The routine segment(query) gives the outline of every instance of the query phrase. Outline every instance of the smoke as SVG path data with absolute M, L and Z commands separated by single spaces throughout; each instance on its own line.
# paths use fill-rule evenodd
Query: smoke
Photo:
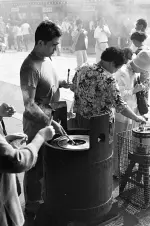
M 103 16 L 105 20 L 112 30 L 113 33 L 117 32 L 117 34 L 121 32 L 119 28 L 123 25 L 126 26 L 130 30 L 133 28 L 137 19 L 142 18 L 147 19 L 145 20 L 150 21 L 150 15 L 146 5 L 144 9 L 144 7 L 140 5 L 136 5 L 135 2 L 137 1 L 127 0 L 117 0 L 119 1 L 111 0 L 106 0 L 96 1 L 99 3 L 96 3 L 96 7 L 94 7 L 94 5 L 93 1 L 86 1 L 83 5 L 83 0 L 82 1 L 80 0 L 80 4 L 79 5 L 79 0 L 75 0 L 73 5 L 77 7 L 73 7 L 72 10 L 76 15 L 84 21 L 87 21 L 95 19 L 95 20 Z M 74 1 L 72 0 L 68 0 L 68 3 Z M 142 4 L 142 0 L 141 0 L 141 4 Z

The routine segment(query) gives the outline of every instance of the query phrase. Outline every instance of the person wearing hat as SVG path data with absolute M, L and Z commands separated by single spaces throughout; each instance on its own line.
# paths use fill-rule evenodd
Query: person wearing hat
M 150 80 L 149 76 L 150 66 L 150 51 L 147 51 L 143 50 L 131 61 L 127 64 L 123 65 L 120 70 L 119 70 L 115 73 L 115 77 L 117 82 L 118 83 L 120 92 L 123 99 L 133 111 L 137 114 L 137 104 L 136 93 L 145 90 L 149 89 Z M 117 158 L 118 160 L 117 143 L 117 133 L 124 131 L 130 130 L 133 127 L 132 120 L 116 112 L 115 115 L 115 121 L 114 142 L 114 172 L 113 172 L 115 177 L 118 176 L 118 163 Z M 145 82 L 138 84 L 134 85 L 136 77 L 141 73 L 148 76 L 144 79 Z

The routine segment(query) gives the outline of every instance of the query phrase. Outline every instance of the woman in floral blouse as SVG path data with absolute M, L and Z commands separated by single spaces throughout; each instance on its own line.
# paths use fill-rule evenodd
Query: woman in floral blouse
M 76 127 L 83 128 L 89 128 L 89 119 L 94 116 L 97 116 L 108 113 L 109 114 L 110 132 L 111 142 L 113 139 L 113 127 L 114 117 L 113 108 L 115 108 L 117 112 L 119 112 L 123 115 L 137 122 L 145 122 L 142 116 L 137 116 L 128 106 L 122 99 L 118 86 L 115 79 L 112 74 L 116 72 L 124 63 L 124 55 L 122 50 L 114 47 L 109 47 L 102 53 L 101 60 L 98 64 L 94 64 L 93 66 L 84 66 L 79 69 L 76 73 L 73 79 L 72 91 L 74 91 L 74 111 L 76 114 Z

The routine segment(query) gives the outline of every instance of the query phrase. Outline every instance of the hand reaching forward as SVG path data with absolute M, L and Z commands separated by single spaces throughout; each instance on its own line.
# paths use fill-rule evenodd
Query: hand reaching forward
M 4 102 L 1 106 L 0 104 L 0 117 L 10 117 L 16 112 L 14 108 L 11 106 L 5 103 Z
M 136 121 L 137 122 L 141 123 L 142 124 L 146 124 L 146 119 L 142 116 L 137 116 Z

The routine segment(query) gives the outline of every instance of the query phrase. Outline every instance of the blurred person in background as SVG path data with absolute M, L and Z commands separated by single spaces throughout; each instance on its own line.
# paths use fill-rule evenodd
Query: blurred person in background
M 22 51 L 23 39 L 22 31 L 21 27 L 22 26 L 18 23 L 16 27 L 17 27 L 16 40 L 17 38 L 17 49 L 18 51 Z
M 70 30 L 72 27 L 71 28 L 71 23 L 69 21 L 67 17 L 65 18 L 64 19 L 61 26 L 62 32 L 62 47 L 67 48 L 71 46 L 69 46 L 70 34 Z
M 23 21 L 25 22 L 21 25 L 21 32 L 23 37 L 23 41 L 25 48 L 26 51 L 28 51 L 29 47 L 29 41 L 31 32 L 31 28 L 28 22 L 27 21 Z
M 102 52 L 107 48 L 108 48 L 108 37 L 110 37 L 111 33 L 107 24 L 105 23 L 104 18 L 100 18 L 97 22 L 97 26 L 94 33 L 94 37 L 96 40 L 95 50 L 96 56 L 96 62 L 97 64 L 100 60 Z
M 4 39 L 6 32 L 6 25 L 3 20 L 3 17 L 0 17 L 0 37 L 3 37 Z
M 11 51 L 12 47 L 14 47 L 14 38 L 13 27 L 14 27 L 12 23 L 10 21 L 7 25 L 7 29 L 8 39 L 8 49 L 10 49 Z
M 95 28 L 95 24 L 93 20 L 92 19 L 89 23 L 88 32 L 88 48 L 94 48 L 95 46 L 95 41 L 94 34 Z
M 126 23 L 125 18 L 122 18 L 122 22 L 121 20 L 119 25 L 120 27 L 120 32 L 118 42 L 120 48 L 124 48 L 129 46 L 130 38 L 130 31 Z
M 71 26 L 71 25 L 67 17 L 65 18 L 64 19 L 61 26 L 62 30 L 63 33 L 68 32 Z
M 76 19 L 76 27 L 77 27 L 75 31 L 72 32 L 73 46 L 75 51 L 77 63 L 77 69 L 82 65 L 87 62 L 87 50 L 86 52 L 88 44 L 87 32 L 84 28 L 83 30 L 83 24 L 82 20 L 78 19 L 77 21 Z
M 146 33 L 142 32 L 141 32 L 135 31 L 137 32 L 132 33 L 130 38 L 135 47 L 137 48 L 135 52 L 136 56 L 141 50 L 146 50 L 146 49 L 148 50 L 149 49 L 148 46 L 145 45 L 145 41 L 147 38 L 147 37 Z
M 14 44 L 14 49 L 17 50 L 18 50 L 17 41 L 17 23 L 14 23 L 13 30 Z
M 132 31 L 132 33 L 136 31 L 139 32 L 146 32 L 147 27 L 148 25 L 146 20 L 142 18 L 141 18 L 137 20 L 136 23 L 135 27 Z
M 132 34 L 135 32 L 141 32 L 146 33 L 146 30 L 148 25 L 146 20 L 142 18 L 141 18 L 136 21 L 135 29 L 134 27 L 131 31 L 131 35 Z M 130 47 L 134 53 L 135 51 L 136 53 L 137 48 L 133 43 L 132 43 Z

